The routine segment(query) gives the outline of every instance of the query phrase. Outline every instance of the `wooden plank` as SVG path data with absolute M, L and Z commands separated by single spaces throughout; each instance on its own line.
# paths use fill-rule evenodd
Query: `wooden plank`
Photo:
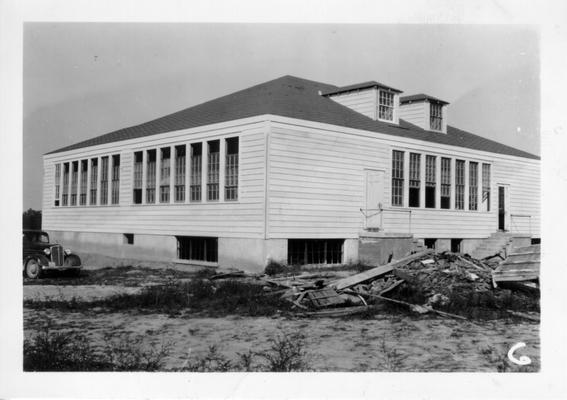
M 339 280 L 330 284 L 338 290 L 342 290 L 381 276 L 394 270 L 394 268 L 405 265 L 413 261 L 422 257 L 433 253 L 435 251 L 429 249 L 408 256 L 385 265 L 377 267 L 361 273 Z

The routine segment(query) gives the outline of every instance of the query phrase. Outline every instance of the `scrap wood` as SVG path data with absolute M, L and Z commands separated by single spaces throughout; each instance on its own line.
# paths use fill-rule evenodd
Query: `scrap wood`
M 314 307 L 318 307 L 318 308 L 331 306 L 345 303 L 345 300 L 341 298 L 337 291 L 331 288 L 327 288 L 320 290 L 314 290 L 305 292 L 305 295 Z
M 463 257 L 459 255 L 457 255 L 457 259 L 465 263 L 465 264 L 482 271 L 486 271 L 483 268 L 475 264 L 474 262 L 470 261 Z
M 379 277 L 393 270 L 394 268 L 402 266 L 427 255 L 432 254 L 434 250 L 429 249 L 416 253 L 382 266 L 377 267 L 366 271 L 334 282 L 329 285 L 339 290 L 344 289 Z
M 442 316 L 460 319 L 467 320 L 467 318 L 462 316 L 449 313 L 433 309 L 432 307 L 422 306 L 410 303 L 403 301 L 393 299 L 379 295 L 369 295 L 369 296 L 378 298 L 387 301 L 408 306 L 412 311 L 416 311 L 421 313 L 425 310 L 429 311 L 434 312 Z
M 402 279 L 397 281 L 396 282 L 387 288 L 386 288 L 379 292 L 380 297 L 381 296 L 386 293 L 392 290 L 404 282 L 404 280 Z
M 341 317 L 346 316 L 353 315 L 365 312 L 374 308 L 370 306 L 361 305 L 363 306 L 359 306 L 336 308 L 332 309 L 309 312 L 304 312 L 297 315 L 304 317 L 314 317 L 318 318 L 329 317 Z
M 231 278 L 242 278 L 247 277 L 247 274 L 243 271 L 232 271 L 230 272 L 222 273 L 211 276 L 209 279 L 210 280 L 226 279 Z
M 509 314 L 526 319 L 538 322 L 540 322 L 540 318 L 539 316 L 535 316 L 525 313 L 517 312 L 510 310 L 506 310 Z

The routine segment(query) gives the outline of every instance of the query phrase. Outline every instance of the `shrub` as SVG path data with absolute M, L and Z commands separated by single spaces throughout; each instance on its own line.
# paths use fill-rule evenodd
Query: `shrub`
M 91 343 L 90 339 L 86 336 L 73 331 L 67 332 L 52 332 L 48 324 L 34 337 L 24 341 L 24 371 L 155 371 L 160 369 L 171 348 L 170 344 L 162 344 L 159 348 L 153 344 L 144 348 L 142 336 L 135 336 L 128 334 L 123 334 L 118 337 L 109 335 L 105 336 L 105 346 L 101 349 L 96 349 Z
M 264 271 L 265 274 L 271 276 L 282 274 L 297 273 L 300 271 L 301 267 L 296 265 L 289 266 L 270 259 L 267 264 Z
M 304 335 L 297 333 L 289 334 L 281 333 L 270 340 L 270 349 L 259 353 L 259 356 L 263 358 L 267 361 L 267 371 L 274 372 L 304 371 L 308 369 L 307 355 L 305 349 L 305 339 Z

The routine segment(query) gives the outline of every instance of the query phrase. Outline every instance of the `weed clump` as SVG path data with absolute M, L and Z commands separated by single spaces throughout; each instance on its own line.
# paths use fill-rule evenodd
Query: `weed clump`
M 106 334 L 103 348 L 95 348 L 87 336 L 74 331 L 64 332 L 59 331 L 53 332 L 48 324 L 33 337 L 24 341 L 24 371 L 156 371 L 163 367 L 164 360 L 169 353 L 172 344 L 163 344 L 159 347 L 153 344 L 145 347 L 142 337 L 128 334 L 123 334 L 118 337 Z

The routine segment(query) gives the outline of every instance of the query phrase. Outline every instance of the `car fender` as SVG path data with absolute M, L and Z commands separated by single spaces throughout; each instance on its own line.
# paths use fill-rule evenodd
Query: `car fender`
M 79 256 L 73 253 L 70 254 L 65 256 L 65 260 L 64 263 L 66 266 L 75 267 L 80 267 L 81 265 L 81 260 Z
M 38 263 L 42 266 L 48 266 L 49 264 L 49 259 L 44 255 L 39 254 L 35 254 L 26 257 L 23 262 L 23 269 L 25 269 L 25 266 L 30 259 L 34 259 L 38 261 Z

